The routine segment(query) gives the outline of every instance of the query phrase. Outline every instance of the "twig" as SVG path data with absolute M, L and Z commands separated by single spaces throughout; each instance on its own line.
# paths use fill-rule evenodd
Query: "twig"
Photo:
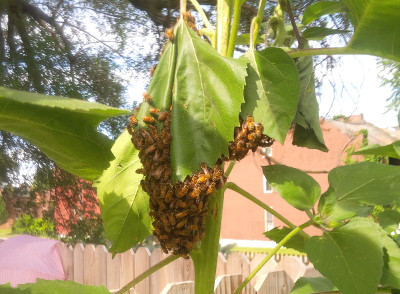
M 287 6 L 287 12 L 288 12 L 292 27 L 296 38 L 298 42 L 298 48 L 301 49 L 303 48 L 303 42 L 301 42 L 301 37 L 298 30 L 294 17 L 290 0 L 286 0 Z
M 206 15 L 204 11 L 201 7 L 197 0 L 190 0 L 190 1 L 197 11 L 201 17 L 206 28 L 207 28 L 213 31 L 214 30 Z
M 138 276 L 122 288 L 116 292 L 114 293 L 117 294 L 123 294 L 140 282 L 153 273 L 175 260 L 179 258 L 179 256 L 177 255 L 171 255 L 150 268 Z

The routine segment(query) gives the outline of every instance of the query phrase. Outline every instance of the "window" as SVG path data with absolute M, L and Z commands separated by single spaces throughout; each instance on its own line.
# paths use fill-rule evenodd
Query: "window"
M 266 211 L 264 211 L 265 225 L 265 231 L 269 231 L 273 229 L 274 227 L 274 216 L 270 213 Z
M 272 191 L 272 187 L 268 182 L 264 175 L 263 176 L 263 189 L 264 193 L 272 193 L 273 189 Z

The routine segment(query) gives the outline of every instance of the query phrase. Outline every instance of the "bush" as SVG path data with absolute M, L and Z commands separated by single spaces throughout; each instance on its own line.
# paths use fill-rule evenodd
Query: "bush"
M 50 220 L 42 218 L 34 218 L 28 215 L 22 215 L 17 218 L 14 222 L 12 228 L 12 232 L 15 234 L 26 234 L 36 236 L 55 237 L 54 222 Z
M 6 222 L 8 218 L 8 211 L 7 211 L 5 203 L 2 198 L 1 193 L 0 195 L 0 224 L 2 224 Z

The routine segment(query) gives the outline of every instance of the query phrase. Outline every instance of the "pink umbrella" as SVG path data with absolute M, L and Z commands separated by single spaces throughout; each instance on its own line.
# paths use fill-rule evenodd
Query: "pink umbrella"
M 65 276 L 62 264 L 56 245 L 59 241 L 24 235 L 18 235 L 20 236 L 10 237 L 5 241 L 0 243 L 0 284 L 11 283 L 11 286 L 15 287 L 19 284 L 30 283 L 34 283 L 37 278 L 51 280 L 59 279 L 60 280 L 65 280 Z

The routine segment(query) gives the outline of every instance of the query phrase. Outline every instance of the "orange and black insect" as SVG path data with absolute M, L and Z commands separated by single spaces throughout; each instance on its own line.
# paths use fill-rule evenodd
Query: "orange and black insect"
M 166 29 L 165 34 L 167 38 L 168 38 L 171 43 L 172 41 L 173 43 L 174 39 L 173 29 Z

